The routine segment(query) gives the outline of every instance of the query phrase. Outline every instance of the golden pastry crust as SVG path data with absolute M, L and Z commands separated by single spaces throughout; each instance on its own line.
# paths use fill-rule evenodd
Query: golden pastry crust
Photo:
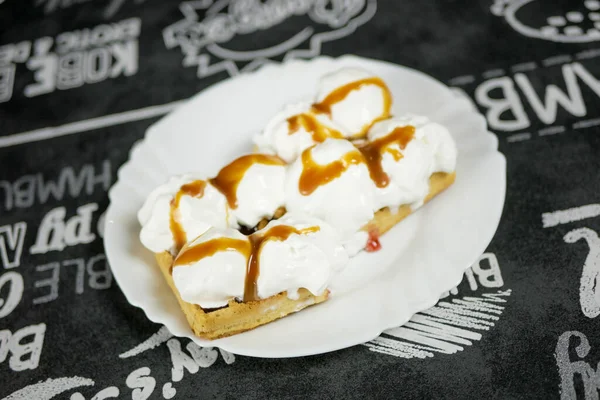
M 286 291 L 262 300 L 243 303 L 231 299 L 226 307 L 207 312 L 198 305 L 186 302 L 181 298 L 170 273 L 170 268 L 173 261 L 172 255 L 166 251 L 155 255 L 163 275 L 176 297 L 194 334 L 205 339 L 217 339 L 246 331 L 268 323 L 292 313 L 299 311 L 309 306 L 323 302 L 327 299 L 329 292 L 325 291 L 321 296 L 315 296 L 305 289 L 298 290 L 299 297 L 297 300 L 288 299 Z
M 207 339 L 217 339 L 250 330 L 301 310 L 309 306 L 323 302 L 328 299 L 329 291 L 319 296 L 315 296 L 305 289 L 298 290 L 299 298 L 295 300 L 289 299 L 286 291 L 259 301 L 239 302 L 231 299 L 226 307 L 214 310 L 204 310 L 199 306 L 182 300 L 172 278 L 170 270 L 174 257 L 168 252 L 156 254 L 156 259 L 163 275 L 175 295 L 184 314 L 195 335 Z M 372 220 L 363 229 L 381 235 L 412 213 L 410 206 L 403 205 L 394 214 L 387 208 L 377 212 Z M 450 186 L 455 181 L 455 173 L 435 173 L 430 178 L 430 191 L 424 202 L 427 202 Z

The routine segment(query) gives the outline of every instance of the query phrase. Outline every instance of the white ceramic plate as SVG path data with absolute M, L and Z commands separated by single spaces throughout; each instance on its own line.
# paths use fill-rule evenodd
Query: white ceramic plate
M 205 90 L 149 128 L 145 138 L 132 149 L 130 160 L 120 168 L 117 182 L 110 191 L 110 205 L 106 216 L 105 241 L 106 252 L 116 280 L 130 303 L 143 309 L 149 319 L 165 325 L 174 335 L 191 338 L 201 346 L 216 346 L 236 354 L 263 357 L 291 357 L 323 353 L 366 342 L 376 337 L 384 330 L 406 323 L 413 314 L 433 306 L 441 294 L 459 284 L 465 270 L 482 254 L 492 238 L 498 225 L 505 197 L 505 159 L 497 150 L 497 138 L 487 130 L 484 118 L 478 114 L 469 101 L 454 94 L 448 87 L 417 71 L 388 63 L 350 56 L 335 59 L 321 57 L 308 61 L 292 61 L 277 65 L 268 65 L 256 72 L 226 80 Z M 284 104 L 314 95 L 319 76 L 347 65 L 364 68 L 383 78 L 394 96 L 393 113 L 397 115 L 408 112 L 425 115 L 447 126 L 455 139 L 459 151 L 456 182 L 452 187 L 380 238 L 383 250 L 375 253 L 361 253 L 351 261 L 343 275 L 332 284 L 337 293 L 329 301 L 248 332 L 215 341 L 205 341 L 194 336 L 172 293 L 155 264 L 154 256 L 141 245 L 136 214 L 148 193 L 171 175 L 200 170 L 212 176 L 228 161 L 251 149 L 251 138 Z

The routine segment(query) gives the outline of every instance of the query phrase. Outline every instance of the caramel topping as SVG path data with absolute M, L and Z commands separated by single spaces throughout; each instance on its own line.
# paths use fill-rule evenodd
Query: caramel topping
M 221 237 L 206 241 L 196 245 L 183 249 L 176 258 L 171 268 L 171 273 L 174 266 L 190 264 L 204 258 L 212 256 L 218 252 L 229 251 L 237 251 L 243 254 L 247 257 L 251 254 L 251 244 L 246 240 Z
M 170 229 L 172 233 L 176 248 L 180 250 L 187 241 L 186 234 L 179 220 L 179 204 L 182 196 L 186 195 L 194 197 L 202 197 L 206 186 L 206 182 L 202 180 L 195 180 L 195 181 L 182 185 L 181 187 L 172 200 L 170 206 Z
M 220 170 L 217 176 L 209 181 L 226 197 L 230 208 L 234 209 L 238 207 L 237 200 L 237 189 L 239 184 L 246 172 L 252 165 L 256 163 L 268 165 L 285 165 L 284 161 L 278 157 L 264 154 L 250 154 L 238 158 Z
M 370 175 L 377 187 L 381 188 L 386 187 L 389 183 L 389 177 L 383 169 L 382 163 L 383 153 L 386 152 L 390 153 L 397 162 L 403 157 L 401 152 L 397 149 L 389 147 L 392 144 L 398 144 L 402 151 L 413 138 L 415 131 L 414 126 L 405 126 L 396 128 L 390 133 L 373 141 L 358 147 L 358 149 L 365 158 Z
M 212 256 L 218 252 L 225 251 L 237 251 L 245 255 L 247 260 L 243 302 L 258 300 L 257 283 L 260 272 L 259 260 L 261 249 L 267 241 L 283 241 L 289 238 L 293 234 L 306 234 L 320 231 L 320 227 L 316 226 L 303 229 L 297 229 L 293 227 L 285 225 L 277 225 L 264 232 L 254 233 L 248 237 L 249 241 L 224 237 L 209 240 L 183 250 L 175 260 L 171 269 L 171 273 L 174 266 L 191 264 L 204 258 Z
M 319 231 L 320 227 L 316 226 L 303 229 L 297 229 L 293 227 L 285 225 L 276 225 L 265 232 L 255 233 L 249 237 L 252 248 L 252 251 L 247 262 L 247 268 L 245 282 L 244 297 L 243 302 L 258 300 L 257 285 L 260 269 L 259 262 L 260 252 L 264 244 L 268 241 L 283 241 L 293 234 L 305 234 Z
M 303 168 L 299 181 L 299 190 L 302 195 L 307 196 L 314 192 L 317 188 L 337 178 L 351 166 L 357 164 L 366 162 L 364 157 L 359 151 L 353 151 L 345 154 L 342 158 L 325 165 L 321 165 L 315 162 L 311 153 L 312 147 L 304 151 L 301 156 Z
M 352 82 L 337 88 L 331 92 L 320 102 L 312 105 L 312 110 L 317 113 L 327 114 L 331 118 L 331 110 L 332 106 L 344 100 L 352 91 L 360 89 L 363 85 L 376 85 L 382 89 L 384 105 L 382 114 L 361 129 L 359 136 L 364 135 L 373 124 L 379 121 L 389 118 L 391 109 L 392 97 L 389 89 L 383 80 L 377 77 L 372 77 Z
M 329 138 L 343 138 L 343 135 L 337 130 L 328 127 L 319 122 L 315 116 L 310 114 L 298 114 L 287 119 L 289 132 L 287 133 L 291 135 L 297 132 L 302 127 L 309 133 L 310 133 L 314 142 L 322 142 Z
M 414 126 L 406 126 L 397 128 L 387 135 L 371 142 L 367 142 L 358 146 L 357 151 L 353 151 L 345 154 L 342 158 L 325 165 L 321 165 L 315 162 L 311 153 L 312 148 L 307 149 L 302 153 L 301 157 L 303 168 L 299 181 L 299 190 L 302 195 L 306 196 L 311 194 L 319 187 L 328 183 L 342 175 L 353 164 L 365 163 L 368 167 L 370 176 L 376 186 L 381 188 L 386 187 L 389 183 L 389 177 L 383 169 L 382 162 L 383 152 L 389 152 L 397 162 L 402 158 L 402 153 L 397 149 L 389 147 L 392 144 L 397 143 L 401 149 L 404 149 L 408 143 L 412 140 L 415 130 Z

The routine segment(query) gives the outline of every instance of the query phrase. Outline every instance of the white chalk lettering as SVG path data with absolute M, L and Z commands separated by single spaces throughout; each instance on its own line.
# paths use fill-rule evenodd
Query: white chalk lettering
M 590 74 L 588 70 L 584 66 L 579 63 L 573 63 L 573 72 L 591 89 L 596 93 L 596 96 L 600 97 L 600 81 Z
M 170 399 L 174 397 L 176 393 L 176 389 L 173 387 L 171 382 L 168 382 L 164 384 L 162 390 L 162 394 L 165 399 Z
M 0 66 L 0 103 L 9 101 L 12 97 L 14 84 L 15 72 L 16 66 L 13 64 L 4 66 Z
M 526 75 L 522 73 L 515 74 L 514 78 L 517 83 L 534 110 L 539 119 L 546 124 L 553 124 L 556 120 L 558 104 L 573 115 L 582 117 L 586 115 L 586 109 L 577 80 L 572 65 L 566 64 L 561 67 L 567 90 L 568 95 L 561 91 L 556 85 L 550 84 L 546 87 L 545 98 L 543 103 L 536 93 L 530 81 Z
M 179 382 L 183 377 L 185 368 L 189 373 L 193 374 L 198 373 L 199 367 L 195 360 L 183 351 L 179 340 L 173 338 L 167 341 L 167 346 L 171 356 L 172 366 L 171 373 L 172 375 L 171 380 L 174 382 Z
M 76 376 L 52 379 L 52 378 L 29 385 L 12 393 L 2 400 L 29 400 L 33 399 L 38 400 L 50 400 L 63 393 L 72 389 L 84 386 L 92 386 L 96 383 L 90 379 Z M 75 400 L 72 395 L 70 399 Z
M 15 44 L 10 44 L 0 47 L 0 103 L 8 101 L 12 98 L 17 63 L 24 63 L 29 70 L 33 72 L 33 82 L 27 85 L 23 92 L 26 97 L 34 97 L 50 93 L 56 90 L 68 90 L 87 84 L 95 83 L 121 76 L 131 76 L 138 72 L 138 37 L 141 30 L 141 20 L 136 17 L 115 23 L 99 25 L 93 28 L 61 33 L 54 39 L 50 37 L 42 37 L 35 40 L 33 46 L 34 50 L 32 55 L 32 42 L 28 41 Z M 50 51 L 54 45 L 54 52 Z
M 502 287 L 504 284 L 501 273 L 497 258 L 493 253 L 485 253 L 473 264 L 472 269 L 473 273 L 477 275 L 479 282 L 483 287 L 490 288 L 495 288 Z M 488 268 L 484 268 L 484 261 L 487 262 Z
M 62 251 L 65 247 L 80 244 L 90 243 L 96 238 L 95 234 L 91 232 L 92 213 L 98 209 L 97 203 L 91 203 L 78 207 L 76 215 L 70 218 L 65 223 L 66 207 L 58 207 L 52 210 L 45 215 L 39 228 L 35 244 L 30 249 L 31 254 L 44 254 L 50 251 Z
M 568 232 L 564 237 L 565 243 L 574 243 L 582 239 L 586 241 L 589 247 L 589 251 L 583 266 L 580 282 L 580 303 L 583 314 L 589 318 L 594 318 L 600 315 L 600 239 L 595 231 L 588 228 L 579 228 Z
M 50 287 L 49 291 L 46 295 L 32 299 L 34 304 L 40 304 L 49 302 L 54 300 L 58 297 L 58 293 L 60 278 L 60 264 L 57 262 L 52 262 L 52 263 L 36 266 L 36 272 L 44 272 L 50 270 L 51 274 L 50 278 L 45 279 L 34 282 L 34 287 L 37 288 Z
M 85 29 L 61 33 L 56 38 L 56 52 L 59 54 L 65 54 L 70 52 L 84 50 L 89 48 L 105 46 L 113 42 L 119 42 L 137 38 L 141 31 L 141 22 L 140 18 L 131 18 L 114 23 L 99 25 L 91 29 Z
M 21 258 L 23 245 L 27 226 L 26 222 L 19 222 L 12 225 L 5 225 L 0 227 L 0 258 L 5 269 L 19 267 Z
M 85 266 L 85 260 L 82 258 L 77 258 L 79 259 L 66 260 L 62 262 L 62 266 L 65 267 L 75 266 L 77 269 L 76 274 L 75 289 L 75 293 L 80 294 L 84 293 L 84 288 Z
M 43 37 L 36 39 L 34 43 L 34 55 L 37 56 L 43 56 L 48 54 L 54 42 L 53 38 L 51 37 Z
M 121 75 L 126 76 L 134 75 L 138 69 L 138 44 L 137 40 L 130 40 L 122 44 L 116 43 L 111 45 L 110 49 L 116 62 L 113 66 L 110 73 L 110 78 L 115 78 Z
M 492 129 L 496 129 L 502 131 L 513 131 L 523 129 L 530 126 L 530 122 L 525 111 L 522 103 L 512 81 L 509 77 L 502 77 L 488 80 L 479 85 L 475 91 L 475 100 L 481 106 L 487 109 L 486 114 L 487 121 Z M 490 94 L 492 90 L 501 89 L 503 97 L 499 98 L 492 98 Z M 501 119 L 501 116 L 509 111 L 512 115 L 512 119 Z
M 27 65 L 30 70 L 35 71 L 34 76 L 36 82 L 27 86 L 24 93 L 27 97 L 33 97 L 52 92 L 57 89 L 64 90 L 80 87 L 85 83 L 96 83 L 111 78 L 134 75 L 138 69 L 138 40 L 129 40 L 124 43 L 115 43 L 105 47 L 97 48 L 87 51 L 75 51 L 58 57 L 54 54 L 30 59 Z
M 167 329 L 167 328 L 163 326 L 154 334 L 146 340 L 129 350 L 120 354 L 118 358 L 127 358 L 136 356 L 148 350 L 153 349 L 170 340 L 173 336 Z M 217 360 L 213 357 L 216 353 L 209 346 L 205 351 L 200 351 L 201 348 L 190 342 L 188 349 L 199 366 L 203 368 L 210 366 Z M 219 349 L 220 352 L 226 364 L 232 364 L 235 360 L 235 356 L 229 352 Z
M 100 391 L 89 400 L 102 400 L 112 398 L 116 398 L 119 396 L 120 392 L 118 388 L 114 386 L 109 387 L 105 388 Z M 85 397 L 81 393 L 77 392 L 70 395 L 70 400 L 85 400 Z
M 31 254 L 45 253 L 52 250 L 63 250 L 65 246 L 64 239 L 64 231 L 65 227 L 64 220 L 66 213 L 66 207 L 59 207 L 52 210 L 45 215 L 38 231 L 36 243 L 30 249 Z
M 593 76 L 591 74 L 582 64 L 578 63 L 572 63 L 573 72 L 600 98 L 600 81 Z
M 478 259 L 470 268 L 465 271 L 465 276 L 471 290 L 476 291 L 480 285 L 487 288 L 498 288 L 503 286 L 504 284 L 497 258 L 494 253 L 483 253 Z M 453 293 L 453 294 L 457 294 L 456 288 Z M 484 267 L 484 265 L 488 265 L 490 267 Z
M 77 177 L 72 167 L 65 167 L 60 173 L 57 182 L 51 180 L 45 181 L 41 174 L 37 174 L 37 188 L 39 192 L 39 201 L 45 204 L 51 194 L 55 200 L 61 200 L 64 196 L 67 187 L 72 198 L 79 196 L 85 186 L 85 193 L 90 194 L 94 192 L 94 186 L 100 183 L 105 191 L 110 187 L 111 178 L 110 167 L 110 162 L 106 159 L 102 164 L 102 172 L 97 176 L 95 176 L 95 169 L 93 165 L 87 164 L 82 167 Z
M 74 292 L 79 295 L 84 293 L 87 272 L 87 284 L 89 288 L 96 290 L 105 290 L 110 288 L 112 284 L 112 274 L 108 263 L 104 254 L 102 253 L 91 257 L 86 261 L 85 257 L 67 260 L 40 265 L 36 267 L 36 272 L 40 273 L 51 271 L 50 276 L 34 282 L 35 289 L 46 288 L 44 295 L 33 299 L 33 304 L 42 304 L 56 300 L 60 296 L 61 276 L 61 272 L 66 267 L 70 268 L 75 266 L 75 283 Z
M 600 204 L 594 203 L 595 204 L 590 204 L 573 208 L 544 213 L 542 215 L 542 223 L 544 228 L 554 227 L 561 224 L 565 224 L 590 218 L 600 216 Z
M 74 88 L 84 85 L 84 60 L 85 54 L 82 52 L 73 52 L 60 57 L 58 63 L 58 70 L 56 80 L 56 89 L 62 90 Z
M 91 233 L 91 221 L 93 212 L 98 209 L 97 203 L 91 203 L 86 205 L 82 206 L 77 209 L 77 215 L 71 218 L 66 224 L 64 237 L 66 245 L 70 246 L 82 243 L 91 243 L 95 238 L 95 234 Z
M 501 131 L 515 131 L 527 128 L 531 125 L 529 116 L 525 112 L 524 103 L 530 104 L 535 116 L 543 123 L 549 125 L 553 124 L 557 121 L 559 106 L 572 116 L 579 117 L 587 116 L 588 108 L 582 95 L 581 88 L 582 84 L 590 88 L 600 98 L 600 81 L 595 77 L 579 62 L 562 64 L 561 68 L 566 90 L 564 91 L 555 84 L 548 84 L 539 91 L 535 90 L 530 78 L 531 73 L 526 74 L 522 72 L 516 73 L 513 78 L 507 76 L 489 79 L 481 83 L 475 90 L 474 97 L 477 104 L 485 109 L 486 118 L 491 128 Z M 514 81 L 522 93 L 523 100 L 515 87 Z
M 83 165 L 77 174 L 71 166 L 63 168 L 60 172 L 57 179 L 53 180 L 44 178 L 43 174 L 39 173 L 34 175 L 25 175 L 19 178 L 13 183 L 6 181 L 0 181 L 0 187 L 3 191 L 4 197 L 4 208 L 9 211 L 14 207 L 19 208 L 26 208 L 31 207 L 35 202 L 37 193 L 37 201 L 42 204 L 47 203 L 51 198 L 58 201 L 62 200 L 68 192 L 71 198 L 76 198 L 83 193 L 89 195 L 93 194 L 96 186 L 100 186 L 105 192 L 109 189 L 111 182 L 111 166 L 109 160 L 104 160 L 99 171 L 93 164 L 87 164 Z
M 24 90 L 24 95 L 27 97 L 35 97 L 43 94 L 52 93 L 55 89 L 55 84 L 58 67 L 58 57 L 54 54 L 50 54 L 43 56 L 37 56 L 30 59 L 26 64 L 28 69 L 34 72 L 34 77 L 35 83 L 27 85 Z
M 0 330 L 0 363 L 3 363 L 6 359 L 8 355 L 9 349 L 9 344 L 11 336 L 12 336 L 10 331 L 8 330 Z
M 20 208 L 27 208 L 33 205 L 34 201 L 35 189 L 35 181 L 33 176 L 23 176 L 15 181 L 14 186 L 14 195 L 15 205 Z M 7 193 L 6 198 L 6 205 L 8 210 L 9 203 L 9 199 L 12 200 L 13 196 Z
M 231 353 L 219 348 L 219 351 L 225 362 L 228 365 L 233 364 L 231 363 L 235 362 L 235 355 Z
M 38 367 L 42 351 L 46 328 L 44 322 L 36 325 L 31 325 L 20 329 L 12 334 L 8 330 L 0 331 L 0 363 L 5 361 L 10 353 L 9 366 L 11 370 L 17 372 L 29 369 L 33 370 Z M 31 340 L 23 342 L 26 339 L 31 336 Z
M 576 331 L 567 331 L 559 337 L 555 350 L 555 358 L 558 366 L 560 378 L 560 390 L 561 400 L 569 400 L 577 398 L 574 382 L 575 375 L 579 375 L 583 382 L 585 397 L 586 400 L 599 400 L 598 390 L 600 389 L 600 362 L 596 371 L 590 364 L 582 360 L 589 355 L 591 347 L 587 338 L 583 333 Z M 570 345 L 572 337 L 578 338 L 580 342 L 575 348 L 575 352 L 580 360 L 576 361 L 571 361 L 569 354 Z
M 123 353 L 119 354 L 119 358 L 127 358 L 131 357 L 136 356 L 148 350 L 155 348 L 168 341 L 173 336 L 164 325 L 158 331 L 143 342 L 131 349 Z
M 87 272 L 89 276 L 88 285 L 93 289 L 98 290 L 102 290 L 110 288 L 112 281 L 112 276 L 110 268 L 104 254 L 100 254 L 89 259 L 87 265 Z M 101 269 L 95 269 L 95 265 L 100 265 Z
M 9 44 L 0 46 L 0 65 L 6 65 L 10 63 L 23 63 L 30 57 L 31 53 L 31 48 L 32 46 L 30 41 L 23 41 L 16 44 Z
M 156 380 L 150 376 L 151 370 L 147 367 L 142 367 L 130 373 L 126 379 L 126 385 L 133 390 L 131 394 L 132 400 L 144 400 L 148 399 L 154 390 L 156 386 Z
M 186 347 L 199 367 L 204 368 L 210 367 L 217 360 L 218 356 L 217 350 L 211 347 L 201 347 L 190 341 Z
M 107 48 L 98 48 L 96 49 L 92 49 L 87 55 L 87 59 L 85 65 L 85 81 L 89 83 L 93 83 L 102 81 L 106 79 L 110 70 L 111 56 Z
M 0 294 L 5 285 L 10 284 L 9 289 L 5 299 L 0 298 L 0 318 L 3 318 L 9 315 L 16 307 L 20 302 L 23 294 L 24 284 L 21 274 L 14 271 L 10 271 L 0 275 Z

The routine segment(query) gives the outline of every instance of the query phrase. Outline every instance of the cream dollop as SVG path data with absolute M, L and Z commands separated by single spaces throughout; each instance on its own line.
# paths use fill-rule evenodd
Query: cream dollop
M 413 209 L 420 207 L 429 192 L 429 177 L 436 172 L 453 172 L 456 166 L 456 159 L 457 153 L 456 146 L 449 132 L 444 126 L 430 121 L 424 116 L 405 115 L 376 123 L 368 133 L 368 140 L 373 141 L 389 135 L 394 129 L 410 125 L 415 127 L 415 133 L 404 149 L 401 149 L 398 143 L 393 143 L 388 146 L 403 155 L 398 161 L 388 152 L 384 150 L 381 161 L 383 169 L 389 178 L 389 184 L 382 188 L 376 188 L 375 197 L 376 209 L 384 207 L 397 207 L 404 204 L 410 204 Z
M 172 275 L 174 283 L 182 299 L 187 302 L 199 305 L 204 308 L 213 308 L 225 306 L 231 298 L 243 298 L 246 272 L 247 258 L 244 253 L 232 249 L 217 252 L 213 255 L 201 258 L 188 264 L 176 265 L 173 269 Z M 248 241 L 247 237 L 234 229 L 222 229 L 212 228 L 202 235 L 188 243 L 187 247 L 188 250 L 205 242 L 222 238 L 227 238 Z M 187 249 L 185 247 L 180 255 Z
M 284 206 L 284 188 L 286 177 L 286 165 L 281 165 L 254 163 L 244 174 L 238 185 L 236 193 L 237 199 L 237 207 L 230 210 L 238 223 L 250 227 L 255 227 L 262 218 L 271 218 L 279 207 Z
M 256 281 L 258 297 L 262 299 L 287 291 L 288 298 L 296 299 L 298 289 L 305 288 L 315 295 L 320 295 L 325 291 L 334 275 L 348 263 L 348 257 L 336 231 L 322 220 L 304 215 L 287 214 L 278 220 L 273 220 L 264 228 L 254 233 L 256 237 L 264 234 L 266 238 L 253 256 L 258 256 L 259 273 Z M 237 230 L 212 228 L 186 245 L 176 260 L 172 274 L 175 285 L 183 300 L 207 308 L 224 307 L 232 298 L 242 299 L 244 295 L 250 244 L 249 237 L 243 235 Z M 210 241 L 218 241 L 224 238 L 232 239 L 240 244 L 241 250 L 231 246 L 222 246 L 215 252 L 202 255 L 190 262 L 177 264 L 188 253 Z M 268 239 L 270 230 L 280 224 L 298 230 L 284 238 Z
M 288 211 L 296 213 L 303 213 L 318 217 L 331 225 L 340 235 L 344 241 L 352 239 L 359 229 L 373 218 L 375 205 L 374 192 L 374 184 L 370 177 L 368 169 L 364 163 L 352 164 L 338 177 L 320 185 L 311 193 L 307 195 L 302 194 L 299 187 L 300 179 L 304 170 L 303 159 L 300 157 L 289 166 L 286 187 L 286 207 Z M 349 141 L 342 139 L 327 139 L 326 141 L 305 151 L 310 151 L 312 158 L 318 165 L 323 166 L 341 159 L 350 152 L 357 152 L 356 148 Z
M 376 84 L 364 84 L 358 88 L 349 92 L 347 96 L 342 100 L 332 105 L 331 110 L 331 120 L 345 131 L 347 136 L 353 136 L 363 132 L 364 128 L 369 126 L 376 120 L 386 113 L 386 91 Z M 358 68 L 343 68 L 322 77 L 318 86 L 317 103 L 322 102 L 330 94 L 339 88 L 357 81 L 375 77 L 372 73 Z
M 172 250 L 175 244 L 173 234 L 170 227 L 171 203 L 181 186 L 197 180 L 206 180 L 198 174 L 185 174 L 172 177 L 164 184 L 157 187 L 150 193 L 142 207 L 138 212 L 138 220 L 142 226 L 140 234 L 140 240 L 144 246 L 155 253 Z M 231 224 L 235 225 L 235 221 L 228 211 L 227 201 L 223 195 L 207 181 L 201 198 L 184 195 L 180 198 L 177 220 L 185 233 L 188 241 L 205 232 L 211 227 L 224 228 Z
M 303 229 L 318 227 L 318 231 L 290 235 L 287 239 L 281 241 L 277 240 L 268 240 L 264 242 L 259 256 L 260 271 L 257 281 L 258 296 L 263 299 L 287 290 L 289 298 L 296 298 L 298 288 L 305 288 L 315 295 L 321 295 L 328 286 L 336 272 L 340 271 L 348 263 L 348 256 L 336 231 L 325 222 L 317 218 L 299 214 L 289 213 L 279 219 L 271 221 L 267 226 L 257 233 L 267 232 L 272 228 L 279 225 L 285 225 L 295 228 L 302 233 Z
M 291 162 L 297 158 L 303 151 L 311 146 L 324 140 L 319 134 L 315 134 L 313 130 L 326 130 L 335 134 L 339 133 L 341 137 L 347 136 L 342 127 L 338 126 L 325 115 L 315 113 L 311 111 L 311 104 L 308 102 L 304 102 L 286 106 L 281 112 L 277 114 L 270 120 L 261 134 L 254 137 L 253 140 L 257 146 L 259 151 L 271 154 L 275 154 L 287 162 Z M 321 125 L 315 126 L 312 130 L 308 129 L 302 124 L 298 124 L 294 127 L 290 120 L 300 115 L 307 115 L 311 120 L 311 124 Z

